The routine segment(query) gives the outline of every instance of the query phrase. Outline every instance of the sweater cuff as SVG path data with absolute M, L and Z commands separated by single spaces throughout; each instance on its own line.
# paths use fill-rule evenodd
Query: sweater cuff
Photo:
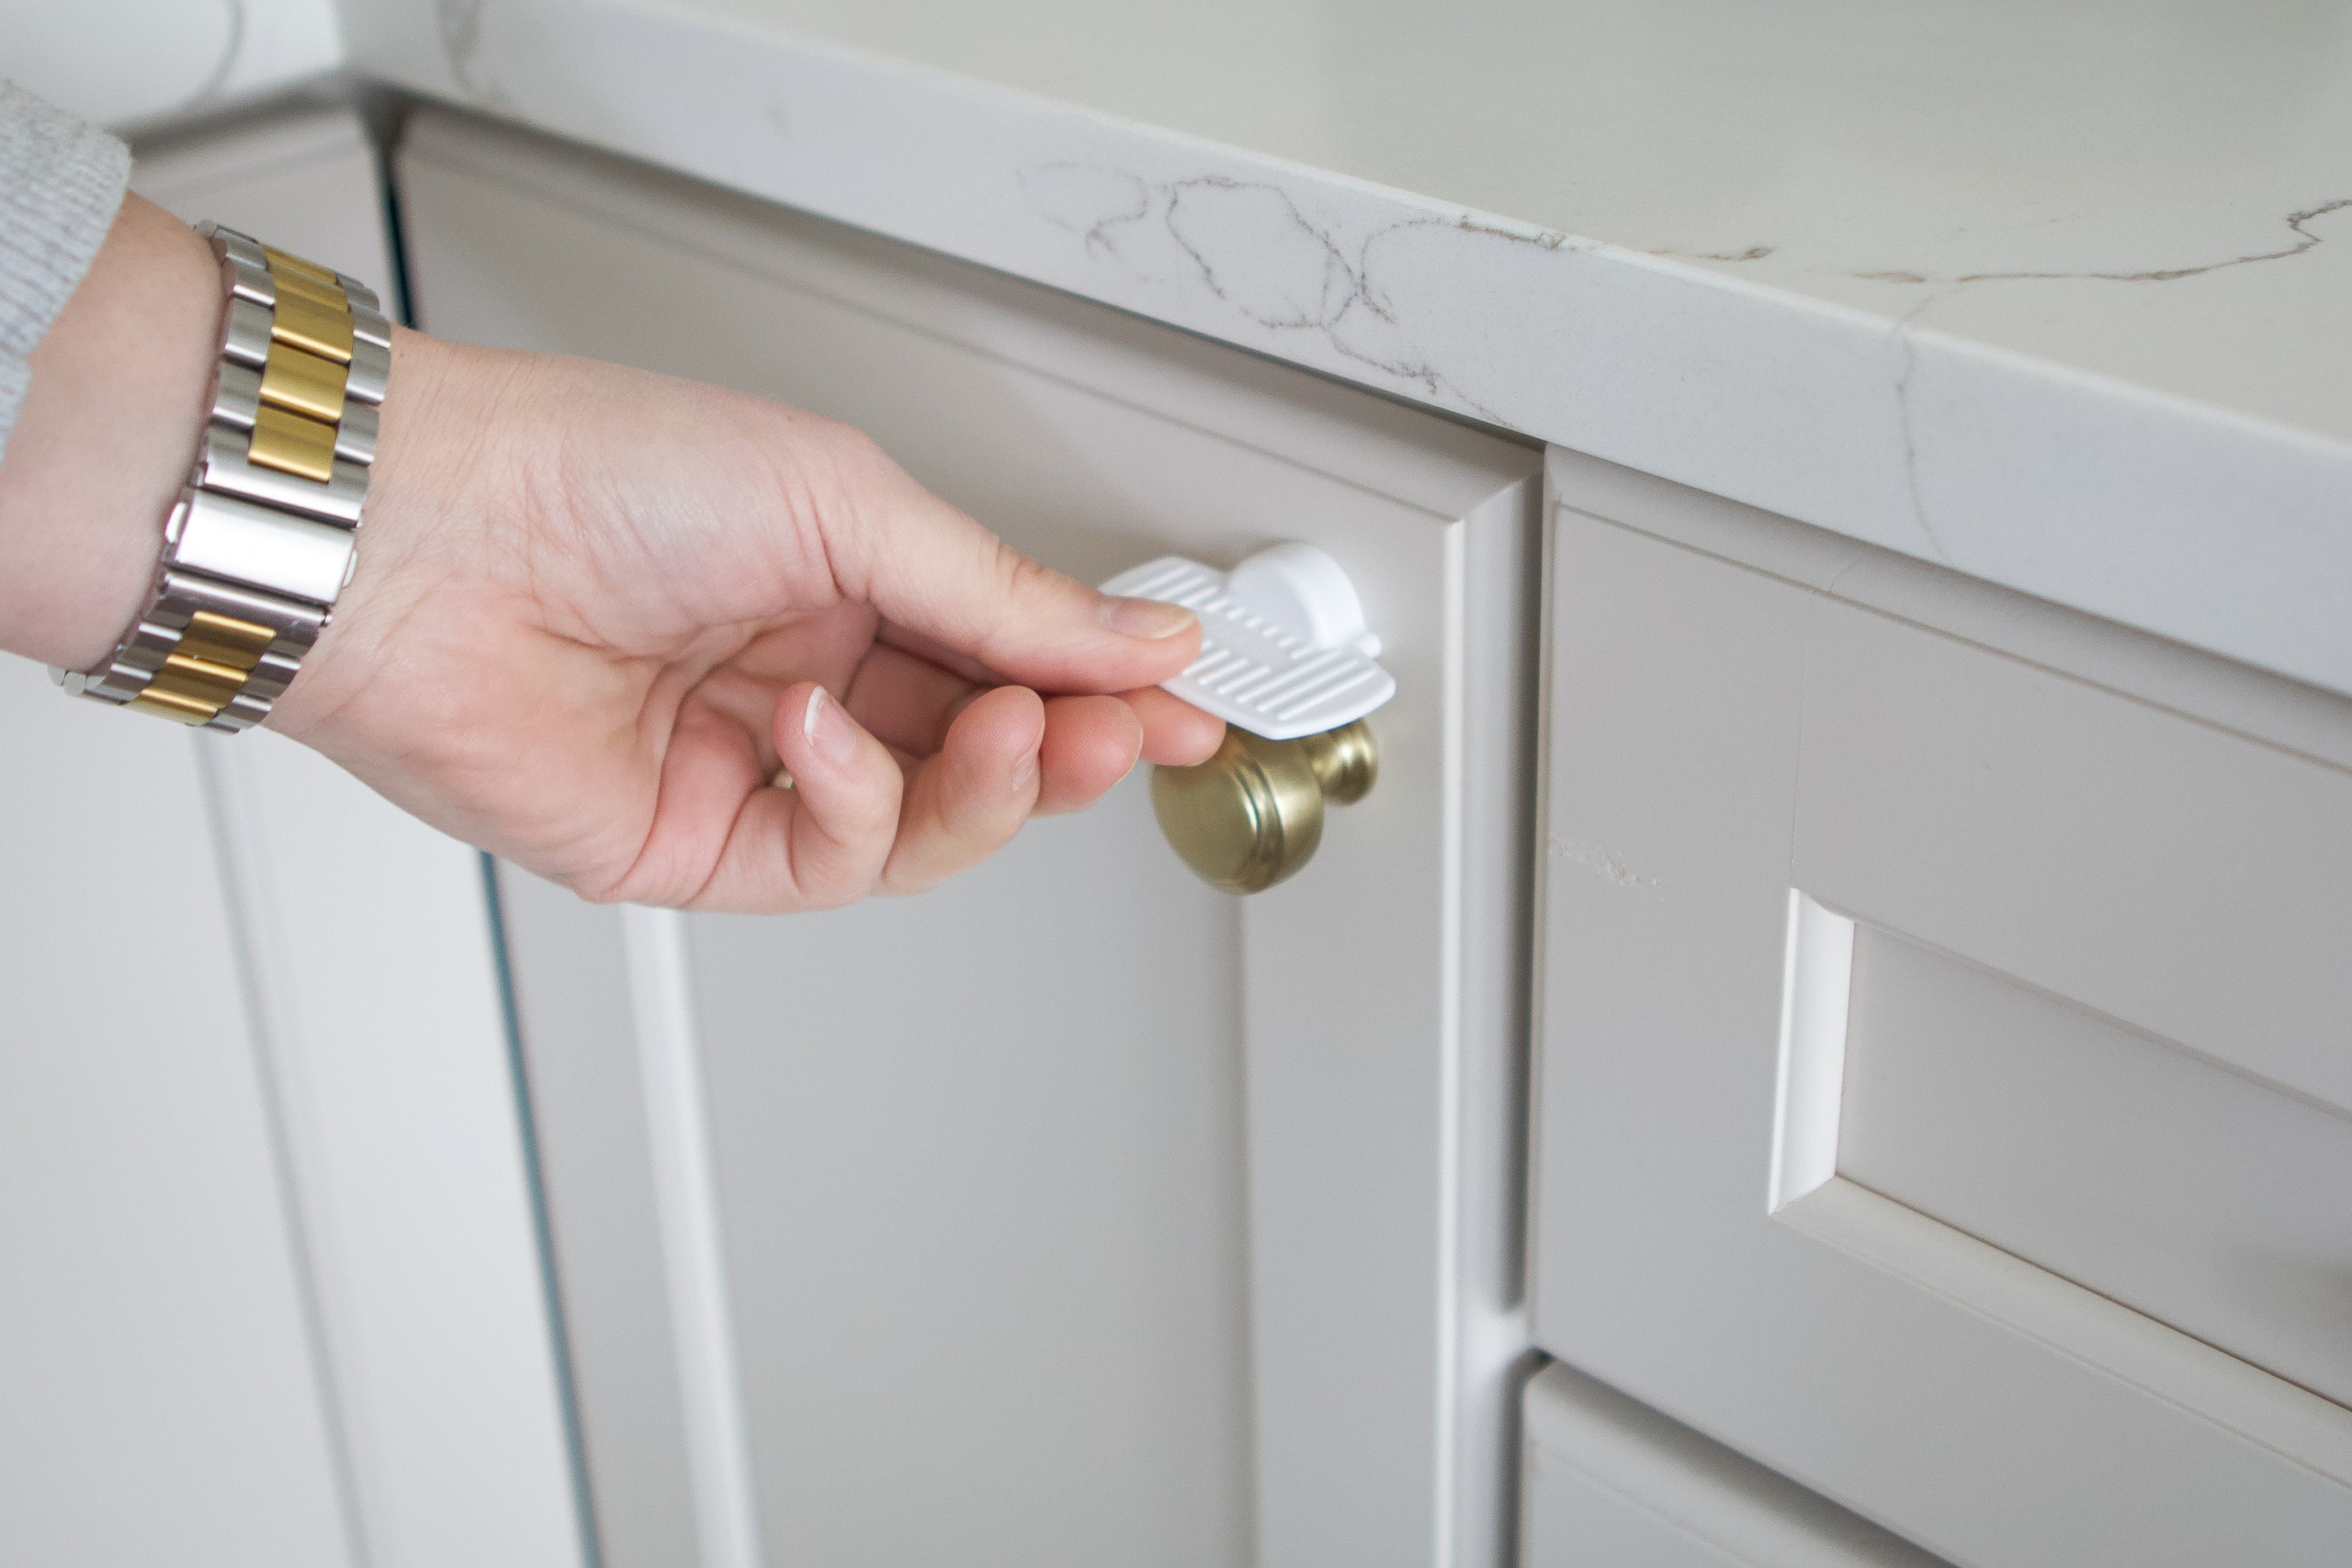
M 128 185 L 130 157 L 124 143 L 10 83 L 0 82 L 0 457 L 29 387 L 29 356 L 79 285 L 105 242 Z

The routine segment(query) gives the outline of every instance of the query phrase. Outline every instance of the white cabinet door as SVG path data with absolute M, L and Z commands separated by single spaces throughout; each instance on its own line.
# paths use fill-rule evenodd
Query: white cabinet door
M 1524 1394 L 1521 1562 L 1524 1568 L 1940 1568 L 1938 1559 L 1563 1363 L 1553 1363 L 1531 1381 Z
M 1990 1568 L 2337 1561 L 2352 1529 L 2352 703 L 1601 464 L 1555 456 L 1553 606 L 1534 1237 L 1536 1337 L 1544 1346 L 1958 1562 Z
M 10 662 L 0 695 L 9 743 L 0 757 L 0 1559 L 10 1562 L 448 1565 L 557 1568 L 581 1561 L 573 1488 L 480 856 L 409 818 L 317 756 L 265 730 L 226 739 L 64 699 L 36 668 Z M 391 282 L 374 149 L 351 111 L 280 112 L 138 149 L 135 187 L 187 218 L 215 217 L 386 287 Z
M 1401 690 L 1374 718 L 1382 775 L 1368 800 L 1333 815 L 1317 861 L 1276 890 L 1235 901 L 1193 882 L 1160 839 L 1139 776 L 1086 816 L 1035 823 L 996 862 L 933 894 L 812 917 L 754 919 L 590 909 L 526 877 L 504 878 L 520 1007 L 607 1563 L 1494 1563 L 1504 1529 L 1513 1304 L 1510 1162 L 1528 756 L 1532 452 L 1005 278 L 521 134 L 435 115 L 413 121 L 399 167 L 413 281 L 425 325 L 460 338 L 583 353 L 734 384 L 862 424 L 922 479 L 1045 560 L 1091 581 L 1170 550 L 1227 565 L 1267 542 L 1302 538 L 1331 551 L 1357 583 Z
M 198 740 L 187 731 L 64 699 L 39 667 L 0 660 L 0 719 L 11 739 L 0 753 L 0 1561 L 126 1568 L 169 1561 L 202 1568 L 307 1568 L 350 1562 L 331 1413 L 314 1379 L 304 1275 L 285 1220 L 269 1097 L 249 1032 L 233 913 L 216 872 Z
M 236 907 L 256 1028 L 285 1129 L 288 1216 L 299 1230 L 322 1340 L 319 1366 L 341 1433 L 360 1556 L 377 1568 L 413 1564 L 559 1568 L 582 1561 L 578 1501 L 481 856 L 407 815 L 318 755 L 264 730 L 233 739 L 195 737 L 209 751 L 218 853 Z M 377 148 L 352 109 L 293 109 L 140 148 L 133 184 L 186 220 L 214 219 L 351 272 L 398 309 Z

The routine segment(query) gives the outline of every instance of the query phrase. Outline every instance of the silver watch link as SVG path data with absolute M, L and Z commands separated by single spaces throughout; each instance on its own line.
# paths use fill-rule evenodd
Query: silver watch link
M 220 347 L 203 432 L 188 479 L 164 523 L 162 558 L 145 603 L 112 655 L 88 671 L 51 672 L 69 693 L 216 730 L 239 731 L 263 720 L 296 675 L 351 575 L 390 363 L 390 325 L 373 291 L 356 280 L 210 222 L 198 225 L 220 265 L 225 298 Z

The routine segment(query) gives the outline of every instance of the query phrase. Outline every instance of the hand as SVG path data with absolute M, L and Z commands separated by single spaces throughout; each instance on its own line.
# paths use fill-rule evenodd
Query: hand
M 802 908 L 926 886 L 1001 848 L 1029 815 L 1090 803 L 1137 761 L 1196 761 L 1216 746 L 1218 723 L 1152 689 L 1195 655 L 1198 628 L 1169 606 L 1109 601 L 1020 557 L 917 485 L 854 431 L 758 400 L 606 366 L 461 347 L 400 332 L 355 579 L 269 723 L 316 746 L 424 818 L 593 897 L 752 911 Z M 160 523 L 187 468 L 219 325 L 218 269 L 187 227 L 132 196 L 96 262 L 33 355 L 31 387 L 0 469 L 0 646 L 51 663 L 86 668 L 114 645 L 155 567 Z
M 926 887 L 1001 848 L 1028 817 L 1091 804 L 1138 761 L 1197 762 L 1216 749 L 1221 724 L 1153 688 L 1196 656 L 1200 631 L 1189 613 L 1151 602 L 1110 600 L 1019 555 L 916 483 L 856 431 L 748 396 L 593 362 L 466 347 L 400 332 L 356 573 L 325 635 L 269 722 L 320 749 L 415 815 L 593 898 L 747 912 L 817 908 Z

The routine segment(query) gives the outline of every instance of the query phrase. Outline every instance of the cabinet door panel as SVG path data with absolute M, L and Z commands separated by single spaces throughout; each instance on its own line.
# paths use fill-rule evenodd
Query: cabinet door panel
M 2352 1429 L 2344 1348 L 2346 997 L 2340 954 L 2352 947 L 2352 705 L 1920 566 L 1904 566 L 1764 515 L 1560 454 L 1558 492 L 1537 1195 L 1536 1325 L 1543 1345 L 1962 1563 L 2301 1562 L 2352 1530 Z
M 1246 1557 L 1249 1419 L 1239 1024 L 1230 913 L 1156 844 L 1148 798 L 1130 783 L 1098 812 L 1037 824 L 1010 852 L 912 904 L 879 901 L 810 921 L 700 917 L 688 922 L 695 1001 L 752 1442 L 761 1465 L 763 1534 L 776 1562 L 871 1561 L 880 1519 L 892 1560 L 946 1562 L 983 1541 L 985 1561 L 1069 1562 L 1094 1551 L 1138 1562 L 1215 1562 Z M 922 1507 L 905 1509 L 909 1476 L 922 1476 Z
M 1493 1562 L 1504 1533 L 1510 1367 L 1518 1351 L 1507 1183 L 1486 1167 L 1507 1149 L 1521 963 L 1531 453 L 1027 287 L 616 163 L 447 118 L 423 117 L 401 159 L 413 277 L 426 324 L 457 336 L 583 353 L 730 383 L 861 424 L 925 482 L 1046 562 L 1090 580 L 1170 550 L 1223 564 L 1282 537 L 1329 549 L 1356 582 L 1401 693 L 1375 719 L 1382 774 L 1369 799 L 1332 814 L 1317 862 L 1283 887 L 1238 902 L 1195 884 L 1159 839 L 1140 776 L 1082 818 L 1035 822 L 991 864 L 927 897 L 790 919 L 588 914 L 621 926 L 637 1065 L 568 1053 L 543 919 L 552 894 L 514 884 L 518 998 L 540 1105 L 610 1103 L 565 1077 L 637 1073 L 650 1132 L 641 1161 L 656 1235 L 620 1236 L 582 1205 L 599 1179 L 566 1169 L 596 1156 L 548 1124 L 549 1203 L 568 1294 L 638 1264 L 666 1271 L 667 1321 L 639 1326 L 634 1352 L 674 1364 L 664 1418 L 682 1427 L 689 1533 L 707 1562 Z M 580 1367 L 592 1471 L 636 1423 L 594 1359 L 630 1340 L 622 1327 Z

